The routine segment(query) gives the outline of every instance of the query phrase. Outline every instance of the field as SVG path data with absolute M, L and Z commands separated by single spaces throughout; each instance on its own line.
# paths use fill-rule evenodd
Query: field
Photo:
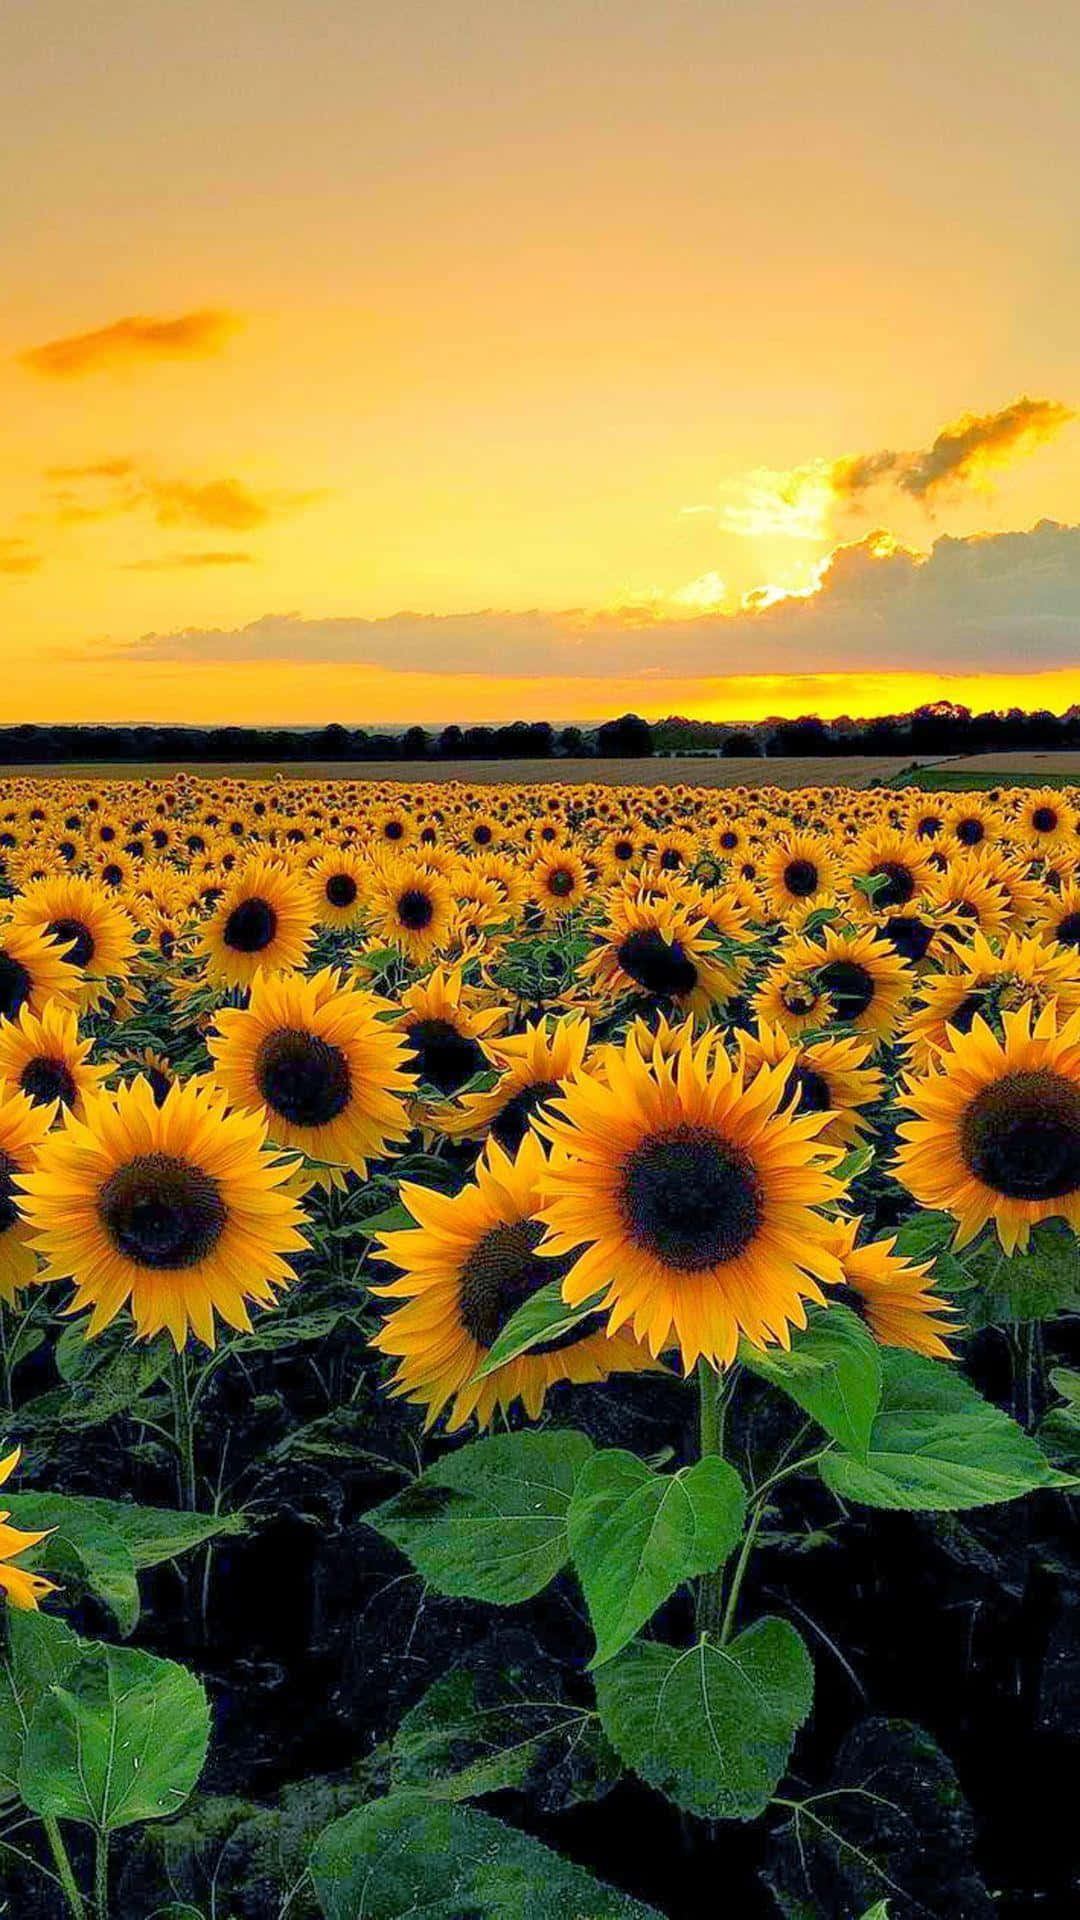
M 250 780 L 362 780 L 403 783 L 459 781 L 471 785 L 527 785 L 556 782 L 574 785 L 598 779 L 613 787 L 686 784 L 712 789 L 738 785 L 774 785 L 787 789 L 803 786 L 841 784 L 863 789 L 874 781 L 889 781 L 911 766 L 911 760 L 896 758 L 733 759 L 677 757 L 617 760 L 559 759 L 539 761 L 318 762 L 239 765 L 234 767 L 211 763 L 193 770 L 200 777 L 215 779 L 234 777 Z M 64 777 L 82 779 L 172 778 L 188 771 L 178 763 L 134 765 L 111 763 L 72 764 L 63 769 Z M 56 766 L 42 765 L 0 770 L 0 777 L 56 778 Z
M 1080 1911 L 1080 1842 L 1059 1810 L 1080 1726 L 1080 878 L 1080 813 L 1040 762 L 1029 787 L 1005 758 L 926 769 L 919 787 L 889 786 L 909 762 L 700 760 L 406 768 L 13 770 L 0 779 L 0 1769 L 0 1912 L 47 1920 L 698 1920 L 717 1905 L 740 1920 L 1056 1920 Z

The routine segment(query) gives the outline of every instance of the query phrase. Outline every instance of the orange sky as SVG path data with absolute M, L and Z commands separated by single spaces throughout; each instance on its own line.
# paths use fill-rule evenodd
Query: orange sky
M 77 8 L 72 0 L 43 0 L 0 28 L 0 144 L 20 183 L 6 205 L 0 324 L 0 617 L 7 674 L 4 718 L 398 722 L 682 711 L 718 716 L 895 709 L 941 694 L 975 705 L 1066 705 L 1080 697 L 1080 536 L 1032 530 L 1080 525 L 1079 255 L 1061 241 L 1078 227 L 1080 24 L 1057 0 L 976 13 L 962 0 L 914 0 L 902 13 L 845 0 L 732 0 L 538 0 L 526 10 L 482 0 L 406 0 L 381 11 L 225 0 Z M 260 652 L 268 620 L 295 619 Z

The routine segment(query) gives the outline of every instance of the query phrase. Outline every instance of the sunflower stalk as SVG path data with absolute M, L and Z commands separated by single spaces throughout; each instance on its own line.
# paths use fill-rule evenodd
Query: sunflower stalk
M 724 1432 L 727 1407 L 733 1392 L 737 1374 L 733 1367 L 726 1376 L 719 1374 L 705 1358 L 700 1357 L 697 1364 L 697 1379 L 699 1410 L 699 1451 L 702 1459 L 712 1456 L 724 1457 Z M 695 1599 L 695 1625 L 699 1635 L 719 1631 L 724 1617 L 724 1588 L 723 1569 L 719 1568 L 698 1578 Z
M 85 1920 L 85 1904 L 74 1875 L 70 1859 L 58 1822 L 54 1816 L 44 1816 L 42 1822 L 67 1903 L 74 1920 Z
M 191 1511 L 197 1510 L 197 1486 L 195 1456 L 193 1404 L 186 1348 L 181 1348 L 174 1355 L 172 1369 L 172 1392 L 174 1412 L 174 1433 L 179 1469 L 182 1506 Z

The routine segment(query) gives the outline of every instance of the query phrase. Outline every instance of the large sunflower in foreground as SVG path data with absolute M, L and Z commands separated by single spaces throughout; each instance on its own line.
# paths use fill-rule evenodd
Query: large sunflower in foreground
M 10 906 L 14 926 L 33 929 L 56 941 L 71 984 L 71 993 L 82 1009 L 94 1009 L 106 998 L 109 981 L 125 981 L 136 954 L 134 922 L 102 885 L 76 874 L 65 874 L 32 883 Z
M 288 972 L 303 967 L 313 930 L 314 904 L 309 880 L 279 862 L 260 856 L 245 865 L 217 900 L 196 949 L 205 956 L 207 976 L 215 985 L 247 988 L 258 971 Z
M 26 1286 L 36 1277 L 37 1261 L 28 1241 L 27 1229 L 18 1209 L 18 1178 L 36 1165 L 39 1148 L 53 1122 L 55 1107 L 37 1107 L 23 1092 L 4 1086 L 0 1088 L 0 1300 L 13 1304 L 18 1289 Z
M 320 1164 L 349 1168 L 365 1176 L 368 1162 L 404 1139 L 409 1126 L 403 1097 L 415 1084 L 405 1071 L 406 1047 L 402 1037 L 379 1016 L 391 1011 L 389 1003 L 367 991 L 343 986 L 340 973 L 326 968 L 309 979 L 298 974 L 256 975 L 247 1008 L 221 1010 L 216 1017 L 218 1031 L 208 1042 L 216 1076 L 234 1106 L 261 1114 L 271 1141 L 284 1148 L 297 1149 Z
M 129 1304 L 139 1338 L 149 1338 L 166 1327 L 179 1351 L 190 1328 L 208 1345 L 214 1345 L 214 1313 L 236 1329 L 250 1330 L 247 1302 L 269 1305 L 293 1276 L 286 1255 L 304 1250 L 301 1208 L 281 1189 L 294 1170 L 265 1147 L 265 1128 L 257 1115 L 226 1111 L 223 1094 L 196 1079 L 174 1086 L 159 1108 L 148 1082 L 141 1077 L 129 1086 L 87 1099 L 85 1122 L 72 1115 L 40 1145 L 35 1171 L 15 1177 L 34 1244 L 46 1261 L 40 1281 L 73 1279 L 76 1293 L 67 1313 L 92 1308 L 87 1335 L 96 1335 Z
M 1004 1038 L 999 1040 L 979 1015 L 966 1035 L 949 1028 L 947 1042 L 927 1076 L 907 1080 L 900 1102 L 916 1116 L 899 1127 L 898 1177 L 923 1207 L 951 1212 L 958 1222 L 956 1245 L 965 1246 L 992 1219 L 1006 1254 L 1027 1246 L 1032 1225 L 1059 1216 L 1080 1232 L 1080 1012 L 1071 1016 L 1059 1031 L 1056 1007 L 1050 1003 L 1033 1023 L 1029 1006 L 1003 1015 Z
M 54 1584 L 40 1575 L 13 1564 L 16 1556 L 31 1549 L 47 1537 L 45 1532 L 26 1532 L 10 1525 L 10 1510 L 0 1512 L 0 1590 L 14 1608 L 26 1611 L 36 1610 L 40 1600 L 55 1589 Z M 0 1461 L 0 1487 L 4 1484 L 19 1462 L 21 1450 L 16 1449 Z
M 932 1263 L 916 1264 L 894 1252 L 895 1237 L 857 1243 L 862 1218 L 858 1217 L 835 1222 L 834 1249 L 844 1272 L 840 1288 L 829 1288 L 829 1301 L 847 1305 L 859 1315 L 880 1345 L 903 1348 L 932 1358 L 952 1359 L 945 1337 L 957 1331 L 953 1310 L 947 1301 L 933 1292 Z
M 447 1426 L 455 1431 L 474 1414 L 482 1427 L 521 1399 L 530 1418 L 538 1416 L 548 1389 L 559 1381 L 596 1382 L 617 1371 L 640 1371 L 656 1364 L 626 1331 L 609 1338 L 600 1315 L 591 1315 L 564 1334 L 529 1350 L 479 1381 L 473 1378 L 501 1330 L 533 1293 L 557 1280 L 568 1264 L 537 1257 L 544 1230 L 537 1216 L 546 1155 L 536 1135 L 527 1135 L 514 1159 L 492 1143 L 476 1167 L 476 1183 L 451 1197 L 405 1184 L 400 1196 L 418 1223 L 418 1229 L 380 1234 L 380 1257 L 400 1269 L 403 1277 L 373 1291 L 398 1303 L 371 1344 L 399 1361 L 391 1391 L 426 1407 L 426 1427 L 453 1401 Z
M 604 1052 L 604 1079 L 580 1075 L 539 1126 L 555 1149 L 543 1182 L 547 1235 L 542 1252 L 577 1256 L 564 1281 L 564 1297 L 574 1306 L 600 1291 L 612 1332 L 629 1323 L 654 1355 L 677 1345 L 688 1369 L 701 1355 L 716 1366 L 733 1361 L 741 1334 L 754 1345 L 789 1344 L 791 1325 L 806 1325 L 805 1300 L 822 1301 L 821 1283 L 843 1278 L 829 1241 L 830 1223 L 816 1209 L 842 1196 L 842 1185 L 831 1173 L 840 1151 L 819 1144 L 829 1113 L 794 1114 L 790 1105 L 787 1066 L 764 1067 L 749 1085 L 708 1034 L 666 1059 L 644 1056 L 633 1038 Z

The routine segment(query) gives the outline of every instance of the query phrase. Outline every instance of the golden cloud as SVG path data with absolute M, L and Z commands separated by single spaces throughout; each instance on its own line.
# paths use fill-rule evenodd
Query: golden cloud
M 128 369 L 161 360 L 206 358 L 218 352 L 226 339 L 243 323 L 238 315 L 220 309 L 202 309 L 170 318 L 139 315 L 125 316 L 99 329 L 59 338 L 22 351 L 17 357 L 20 364 L 37 375 L 55 379 L 74 379 L 103 370 Z
M 189 570 L 208 569 L 255 564 L 255 554 L 241 550 L 196 550 L 163 555 L 127 563 L 124 570 L 135 571 L 156 571 L 178 569 Z
M 25 576 L 37 571 L 42 566 L 42 556 L 37 553 L 22 539 L 10 536 L 0 537 L 0 574 L 16 577 Z

